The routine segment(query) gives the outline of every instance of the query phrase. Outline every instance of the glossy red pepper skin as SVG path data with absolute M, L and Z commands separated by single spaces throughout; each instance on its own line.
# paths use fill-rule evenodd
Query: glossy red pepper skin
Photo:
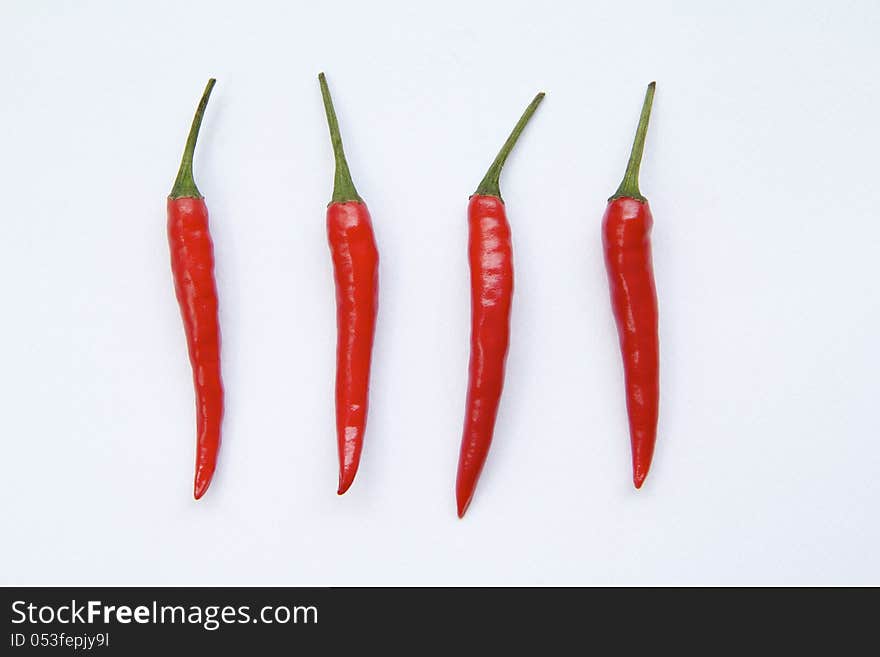
M 185 198 L 167 199 L 168 224 L 167 229 L 175 290 L 184 326 L 189 357 L 192 368 L 196 402 L 197 432 L 194 498 L 200 499 L 209 486 L 216 467 L 224 408 L 224 395 L 220 363 L 220 330 L 218 316 L 218 298 L 214 275 L 213 245 L 209 230 L 207 206 L 202 198 Z
M 214 274 L 214 251 L 210 232 L 207 206 L 194 181 L 192 168 L 194 151 L 202 120 L 215 80 L 211 78 L 206 87 L 193 120 L 176 180 L 167 201 L 167 231 L 175 291 L 183 322 L 195 389 L 197 430 L 194 498 L 202 498 L 209 486 L 216 468 L 224 409 L 224 395 L 220 363 L 220 331 L 218 315 L 218 297 Z
M 455 488 L 458 517 L 463 517 L 471 502 L 491 445 L 503 387 L 510 332 L 510 317 L 514 280 L 511 232 L 500 190 L 499 179 L 505 162 L 525 127 L 545 96 L 539 92 L 525 110 L 469 201 L 468 210 L 469 245 L 468 250 L 471 284 L 471 350 L 465 416 Z
M 368 410 L 371 359 L 378 304 L 378 269 L 379 257 L 369 212 L 353 183 L 345 155 L 337 117 L 325 76 L 322 72 L 318 77 L 334 153 L 335 169 L 333 193 L 327 212 L 327 230 L 334 270 L 337 310 L 337 363 L 335 395 L 337 440 L 339 463 L 338 495 L 344 494 L 352 484 L 357 472 L 362 451 Z
M 653 271 L 651 241 L 653 219 L 648 202 L 639 189 L 639 173 L 655 90 L 655 82 L 648 85 L 635 138 L 623 181 L 608 202 L 602 223 L 602 239 L 613 313 L 617 326 L 625 376 L 626 401 L 631 441 L 633 482 L 637 489 L 643 485 L 651 465 L 656 442 L 659 407 L 659 359 L 658 304 Z
M 650 238 L 653 220 L 648 202 L 626 197 L 611 199 L 607 206 L 602 223 L 603 246 L 613 313 L 617 326 L 625 376 L 626 401 L 629 423 L 632 454 L 633 480 L 636 489 L 641 487 L 648 473 L 652 460 L 656 441 L 659 407 L 659 360 L 658 305 L 653 272 L 651 243 Z
M 334 270 L 337 311 L 336 425 L 339 460 L 339 477 L 338 494 L 343 494 L 351 486 L 358 468 L 362 449 L 368 409 L 371 359 L 378 305 L 378 265 L 379 259 L 370 216 L 366 204 L 355 201 L 329 204 L 327 212 L 327 229 Z
M 469 261 L 471 281 L 471 350 L 465 419 L 459 459 L 456 487 L 458 514 L 461 518 L 468 508 L 488 454 L 492 439 L 504 382 L 506 359 L 508 353 L 510 316 L 513 290 L 513 259 L 510 227 L 506 215 L 504 203 L 499 197 L 474 194 L 470 199 L 468 210 L 469 240 Z

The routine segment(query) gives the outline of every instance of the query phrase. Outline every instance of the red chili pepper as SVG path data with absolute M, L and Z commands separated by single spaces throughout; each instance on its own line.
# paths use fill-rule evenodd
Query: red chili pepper
M 638 182 L 640 166 L 655 88 L 653 81 L 647 90 L 633 147 L 624 178 L 617 191 L 609 200 L 603 219 L 603 243 L 613 311 L 617 326 L 624 367 L 626 395 L 631 440 L 634 486 L 641 487 L 649 471 L 655 446 L 659 403 L 659 348 L 657 299 L 653 272 L 650 236 L 653 220 L 647 199 L 640 194 Z
M 358 468 L 367 418 L 371 357 L 378 303 L 378 254 L 368 208 L 355 190 L 345 156 L 337 119 L 325 77 L 321 72 L 319 80 L 335 158 L 335 173 L 333 195 L 327 211 L 327 229 L 334 269 L 337 309 L 336 421 L 339 462 L 338 495 L 344 494 L 352 484 Z
M 167 228 L 175 290 L 183 321 L 195 388 L 197 423 L 197 436 L 194 493 L 195 500 L 201 498 L 209 487 L 216 465 L 224 406 L 224 397 L 220 364 L 220 334 L 218 316 L 218 300 L 214 274 L 213 246 L 209 230 L 207 205 L 194 182 L 192 168 L 194 151 L 204 112 L 215 81 L 210 78 L 192 123 L 176 181 L 167 201 L 168 224 Z
M 491 443 L 504 380 L 504 372 L 509 340 L 509 323 L 513 286 L 513 275 L 511 234 L 500 192 L 499 181 L 502 168 L 521 133 L 543 99 L 545 93 L 539 93 L 524 112 L 475 192 L 470 198 L 468 211 L 472 317 L 471 332 L 471 350 L 466 410 L 456 483 L 457 515 L 463 517 L 471 501 Z

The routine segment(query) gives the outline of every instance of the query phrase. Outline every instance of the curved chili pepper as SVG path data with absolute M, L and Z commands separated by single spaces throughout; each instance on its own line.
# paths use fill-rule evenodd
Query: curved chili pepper
M 469 261 L 471 276 L 471 349 L 466 409 L 456 483 L 457 516 L 463 517 L 470 503 L 490 447 L 503 386 L 505 366 L 509 340 L 509 322 L 513 289 L 513 274 L 511 233 L 499 187 L 500 175 L 503 165 L 529 120 L 544 97 L 544 93 L 539 93 L 524 112 L 475 192 L 470 198 L 468 210 L 469 236 Z
M 345 156 L 337 119 L 325 77 L 321 72 L 319 80 L 335 158 L 335 173 L 332 199 L 327 210 L 327 231 L 334 269 L 337 309 L 336 421 L 339 462 L 338 495 L 344 494 L 352 484 L 358 468 L 367 418 L 371 357 L 378 303 L 378 255 L 369 211 L 354 187 Z
M 602 228 L 604 252 L 614 316 L 616 321 L 624 367 L 626 396 L 631 442 L 634 484 L 637 489 L 641 487 L 649 471 L 655 447 L 659 405 L 659 350 L 657 298 L 653 272 L 650 236 L 653 220 L 648 201 L 639 191 L 638 177 L 655 87 L 652 81 L 647 90 L 631 154 L 623 180 L 614 195 L 610 198 L 604 215 Z
M 207 206 L 193 179 L 193 155 L 204 112 L 215 81 L 210 78 L 192 123 L 176 181 L 167 201 L 167 229 L 175 290 L 184 326 L 196 397 L 197 433 L 194 491 L 195 500 L 201 498 L 209 487 L 216 465 L 224 407 L 224 396 L 220 364 L 220 333 L 218 317 L 218 299 L 214 275 L 213 245 L 209 230 Z

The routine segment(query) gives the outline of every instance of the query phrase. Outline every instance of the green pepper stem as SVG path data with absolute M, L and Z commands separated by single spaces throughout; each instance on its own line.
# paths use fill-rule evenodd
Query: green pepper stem
M 476 190 L 475 195 L 493 196 L 501 199 L 500 188 L 499 184 L 501 171 L 507 158 L 530 119 L 545 96 L 544 91 L 537 94 L 522 115 L 501 149 Z
M 217 80 L 210 78 L 206 86 L 192 122 L 190 131 L 186 143 L 178 174 L 171 192 L 169 198 L 173 199 L 182 198 L 203 198 L 194 182 L 193 173 L 193 155 L 202 121 L 210 95 Z
M 324 73 L 321 72 L 318 77 L 331 138 L 335 161 L 335 168 L 334 185 L 331 203 L 358 202 L 363 202 L 353 183 L 345 155 L 337 117 Z
M 643 202 L 647 200 L 639 191 L 639 175 L 641 162 L 644 149 L 649 120 L 655 91 L 656 82 L 652 82 L 648 85 L 631 153 L 623 180 L 615 193 L 609 200 L 624 197 L 633 198 Z

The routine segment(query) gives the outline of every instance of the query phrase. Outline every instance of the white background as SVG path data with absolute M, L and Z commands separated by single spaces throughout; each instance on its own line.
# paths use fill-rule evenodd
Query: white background
M 875 2 L 568 2 L 151 2 L 4 2 L 0 18 L 0 144 L 2 321 L 0 325 L 0 482 L 3 530 L 0 584 L 735 584 L 880 583 L 880 413 L 878 148 L 880 6 Z M 514 237 L 516 284 L 507 382 L 491 455 L 467 517 L 456 519 L 453 490 L 465 396 L 469 323 L 466 202 L 525 105 L 539 89 L 548 94 L 501 176 Z M 662 400 L 654 468 L 642 492 L 632 489 L 621 367 L 600 247 L 600 217 L 624 170 L 646 83 L 659 82 L 641 179 L 655 216 L 654 254 L 661 313 Z M 372 211 L 382 262 L 371 414 L 360 472 L 349 494 L 337 498 L 333 398 L 335 308 L 324 216 L 332 185 L 332 157 L 316 76 L 328 72 L 356 185 Z M 196 180 L 209 203 L 218 267 L 227 409 L 219 471 L 201 503 L 191 498 L 195 430 L 190 371 L 169 268 L 164 209 L 195 106 L 209 75 L 218 78 L 196 154 Z

